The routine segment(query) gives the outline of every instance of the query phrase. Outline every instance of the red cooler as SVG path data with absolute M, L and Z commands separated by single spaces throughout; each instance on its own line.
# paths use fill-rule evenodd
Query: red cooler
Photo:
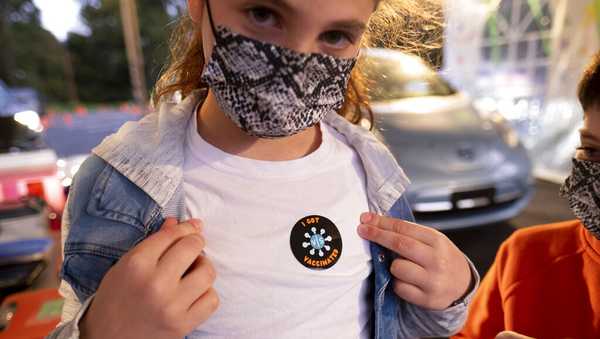
M 14 294 L 6 298 L 0 308 L 0 339 L 42 339 L 52 331 L 60 321 L 62 309 L 64 302 L 63 298 L 59 295 L 57 289 L 46 289 Z

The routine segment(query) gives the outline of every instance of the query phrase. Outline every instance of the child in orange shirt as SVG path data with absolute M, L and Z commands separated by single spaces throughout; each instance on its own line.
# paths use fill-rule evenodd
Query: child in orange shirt
M 567 198 L 571 208 L 578 220 L 529 228 L 517 231 L 502 245 L 470 308 L 470 315 L 465 328 L 456 338 L 523 338 L 519 334 L 541 339 L 554 338 L 572 338 L 587 339 L 600 338 L 600 52 L 584 74 L 579 86 L 579 98 L 584 110 L 584 126 L 581 130 L 581 145 L 577 150 L 571 175 L 561 189 L 561 196 Z M 506 333 L 498 334 L 506 330 L 520 333 Z

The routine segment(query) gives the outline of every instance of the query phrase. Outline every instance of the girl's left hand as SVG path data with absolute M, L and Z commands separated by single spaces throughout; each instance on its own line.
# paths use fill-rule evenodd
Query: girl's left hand
M 390 270 L 394 278 L 394 292 L 401 298 L 416 305 L 433 310 L 443 310 L 447 308 L 466 294 L 471 284 L 472 277 L 470 267 L 464 254 L 443 234 L 437 230 L 398 219 L 380 216 L 373 213 L 362 213 L 361 218 L 361 224 L 358 228 L 359 235 L 366 240 L 374 242 L 396 253 L 401 257 L 392 262 Z
M 515 332 L 509 331 L 503 331 L 496 336 L 496 339 L 534 339 L 534 338 L 520 334 Z

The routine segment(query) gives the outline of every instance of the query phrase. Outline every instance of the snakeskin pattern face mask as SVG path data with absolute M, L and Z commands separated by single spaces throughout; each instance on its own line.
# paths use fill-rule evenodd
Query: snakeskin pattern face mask
M 238 127 L 248 134 L 263 138 L 273 138 L 291 136 L 319 123 L 327 113 L 338 111 L 343 106 L 348 80 L 357 58 L 340 59 L 324 54 L 305 54 L 243 36 L 224 27 L 214 25 L 208 1 L 207 6 L 209 18 L 215 39 L 215 45 L 201 78 L 212 90 L 221 109 Z
M 570 177 L 566 180 L 560 191 L 561 196 L 568 199 L 570 207 L 577 218 L 581 220 L 584 225 L 596 238 L 600 239 L 600 163 L 590 161 L 574 159 L 572 172 Z

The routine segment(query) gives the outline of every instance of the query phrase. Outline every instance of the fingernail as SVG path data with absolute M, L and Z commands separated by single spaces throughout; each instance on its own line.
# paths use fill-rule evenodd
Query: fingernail
M 178 219 L 173 217 L 166 217 L 163 222 L 163 226 L 171 225 L 175 225 L 179 223 Z
M 361 237 L 366 237 L 368 229 L 369 228 L 365 225 L 359 225 L 357 229 L 358 233 Z
M 202 224 L 200 220 L 196 219 L 190 219 L 190 224 L 192 224 L 198 231 L 202 231 Z
M 361 222 L 363 223 L 367 223 L 371 221 L 372 221 L 373 218 L 372 213 L 368 212 L 361 214 L 360 219 Z

